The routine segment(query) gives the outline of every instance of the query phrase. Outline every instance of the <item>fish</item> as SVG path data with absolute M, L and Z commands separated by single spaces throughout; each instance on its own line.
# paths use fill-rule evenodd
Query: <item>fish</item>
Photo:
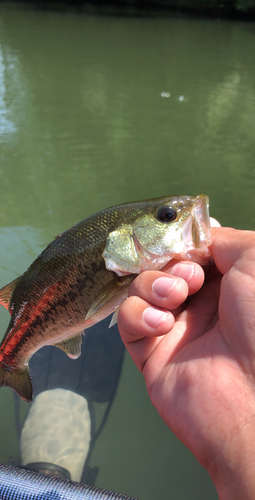
M 27 271 L 0 290 L 0 304 L 9 310 L 11 316 L 9 325 L 0 346 L 0 387 L 5 386 L 11 387 L 24 401 L 31 402 L 33 395 L 31 376 L 29 372 L 29 361 L 32 355 L 45 345 L 53 345 L 64 351 L 69 357 L 76 359 L 81 353 L 82 336 L 85 330 L 113 313 L 116 319 L 118 309 L 127 296 L 130 285 L 138 274 L 147 270 L 160 270 L 173 258 L 194 260 L 201 263 L 210 259 L 210 252 L 208 248 L 211 242 L 210 232 L 209 201 L 207 195 L 191 196 L 177 195 L 127 203 L 105 209 L 88 217 L 56 237 L 45 249 L 30 266 Z

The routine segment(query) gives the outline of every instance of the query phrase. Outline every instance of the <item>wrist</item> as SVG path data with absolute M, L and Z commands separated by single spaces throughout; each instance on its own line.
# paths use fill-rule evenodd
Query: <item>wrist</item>
M 212 462 L 208 468 L 209 473 L 216 489 L 220 500 L 254 500 L 255 496 L 255 422 L 250 425 L 240 424 L 241 432 L 238 428 L 238 435 L 233 437 L 233 440 L 227 445 L 223 443 L 220 453 Z

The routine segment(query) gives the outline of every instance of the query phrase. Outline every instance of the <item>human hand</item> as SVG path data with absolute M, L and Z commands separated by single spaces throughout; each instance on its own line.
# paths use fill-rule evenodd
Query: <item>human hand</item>
M 208 271 L 204 281 L 204 271 L 199 265 L 189 262 L 171 262 L 166 272 L 152 271 L 141 273 L 131 285 L 128 299 L 122 305 L 119 315 L 119 329 L 123 340 L 138 368 L 143 373 L 151 400 L 163 419 L 176 435 L 192 452 L 210 474 L 221 500 L 250 499 L 255 497 L 255 454 L 254 450 L 255 424 L 255 233 L 224 228 L 212 230 L 213 243 L 211 248 L 215 266 Z

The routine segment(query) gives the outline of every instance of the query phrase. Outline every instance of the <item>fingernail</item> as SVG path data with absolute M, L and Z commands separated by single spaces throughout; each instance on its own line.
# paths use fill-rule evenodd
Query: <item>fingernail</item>
M 161 297 L 166 297 L 169 295 L 170 291 L 172 291 L 178 281 L 178 279 L 173 278 L 169 277 L 162 277 L 155 280 L 152 285 L 152 289 L 155 293 Z
M 152 307 L 148 307 L 150 308 L 145 309 L 142 316 L 146 324 L 151 327 L 156 328 L 162 320 L 166 319 L 168 315 L 168 313 Z
M 195 268 L 192 264 L 188 263 L 179 263 L 175 265 L 174 265 L 172 269 L 171 270 L 171 275 L 172 275 L 183 278 L 187 283 L 194 275 L 195 273 Z
M 211 227 L 221 227 L 221 224 L 214 218 L 210 217 L 210 223 Z

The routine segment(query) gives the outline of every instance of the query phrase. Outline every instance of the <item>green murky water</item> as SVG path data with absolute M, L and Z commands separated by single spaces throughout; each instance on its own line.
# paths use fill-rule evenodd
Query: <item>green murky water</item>
M 4 285 L 22 273 L 53 237 L 95 211 L 122 202 L 170 194 L 208 194 L 211 201 L 211 214 L 224 225 L 255 229 L 255 65 L 255 24 L 172 17 L 146 17 L 103 15 L 35 9 L 25 4 L 0 4 L 0 286 Z M 127 355 L 116 397 L 107 423 L 95 447 L 89 464 L 100 468 L 96 484 L 143 500 L 192 499 L 216 499 L 217 495 L 207 474 L 164 424 L 149 401 L 142 378 Z M 13 396 L 11 389 L 3 388 L 0 392 L 0 460 L 7 462 L 10 456 L 18 457 L 18 444 L 15 433 Z M 2 336 L 8 323 L 8 313 L 1 307 L 0 322 Z M 22 402 L 21 414 L 28 406 Z

